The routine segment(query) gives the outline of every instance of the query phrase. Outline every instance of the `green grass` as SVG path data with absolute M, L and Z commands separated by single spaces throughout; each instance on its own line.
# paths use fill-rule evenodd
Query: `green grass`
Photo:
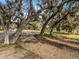
M 73 39 L 79 39 L 79 35 L 73 34 L 69 34 L 71 35 L 62 35 L 65 37 Z
M 64 37 L 72 39 L 79 39 L 79 35 L 77 34 L 68 33 L 60 32 L 53 32 L 52 36 L 53 35 L 59 37 L 63 36 Z
M 52 37 L 60 38 L 65 37 L 63 38 L 75 39 L 79 39 L 79 35 L 78 34 L 74 34 L 65 32 L 53 32 L 52 35 Z M 49 33 L 45 33 L 45 36 L 50 36 Z

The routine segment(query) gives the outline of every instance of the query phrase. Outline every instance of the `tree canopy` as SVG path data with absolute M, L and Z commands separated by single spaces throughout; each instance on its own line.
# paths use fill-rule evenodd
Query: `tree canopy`
M 2 26 L 2 27 L 4 30 L 5 34 L 5 38 L 4 43 L 9 44 L 9 39 L 10 39 L 14 40 L 11 42 L 15 42 L 18 38 L 20 36 L 21 32 L 23 29 L 24 28 L 22 28 L 24 24 L 28 24 L 30 22 L 34 22 L 36 21 L 40 23 L 41 25 L 41 29 L 40 34 L 41 36 L 44 32 L 46 28 L 47 25 L 50 30 L 50 33 L 52 33 L 52 31 L 54 28 L 59 29 L 59 28 L 64 29 L 64 28 L 68 30 L 72 29 L 76 29 L 79 25 L 78 22 L 79 22 L 78 18 L 79 20 L 78 16 L 79 16 L 77 13 L 79 12 L 79 6 L 78 8 L 79 4 L 79 0 L 5 0 L 6 3 L 4 4 L 0 3 L 0 22 Z M 14 24 L 17 26 L 14 28 L 18 29 L 11 35 L 9 35 L 10 30 L 12 26 L 12 24 Z M 50 26 L 49 24 L 50 22 Z

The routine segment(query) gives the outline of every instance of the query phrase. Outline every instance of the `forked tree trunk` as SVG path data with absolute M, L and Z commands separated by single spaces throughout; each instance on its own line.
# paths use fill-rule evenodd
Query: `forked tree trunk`
M 49 17 L 43 25 L 42 29 L 41 30 L 40 35 L 44 35 L 43 34 L 45 30 L 47 25 L 52 18 L 60 11 L 58 9 L 57 12 L 56 12 Z
M 16 42 L 21 34 L 22 30 L 20 27 L 19 29 L 17 29 L 15 33 L 10 37 L 12 37 L 11 39 L 12 41 L 10 42 L 14 44 L 15 42 L 16 44 Z
M 58 6 L 57 9 L 59 9 L 46 20 L 45 24 L 43 24 L 43 26 L 41 30 L 40 35 L 44 35 L 43 34 L 45 30 L 47 25 L 52 18 L 56 15 L 57 15 L 57 13 L 62 9 L 60 8 L 64 6 L 63 5 L 66 3 L 64 2 Z M 52 1 L 53 0 L 51 0 L 51 1 Z M 50 2 L 50 1 L 49 0 L 49 2 Z

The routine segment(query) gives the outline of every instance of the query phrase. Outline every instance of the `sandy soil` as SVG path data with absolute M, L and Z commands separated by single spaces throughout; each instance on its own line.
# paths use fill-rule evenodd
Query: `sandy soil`
M 21 43 L 21 46 L 17 45 L 16 47 L 14 46 L 4 47 L 0 48 L 0 59 L 79 59 L 79 52 L 71 49 L 68 49 L 64 47 L 65 48 L 60 48 L 56 46 L 51 45 L 44 43 L 39 43 L 41 42 L 37 43 Z M 24 47 L 24 48 L 23 49 L 23 47 Z
M 79 59 L 79 49 L 73 49 L 73 48 L 62 45 L 52 42 L 51 43 L 47 41 L 41 41 L 37 39 L 36 38 L 37 41 L 36 42 L 30 41 L 32 42 L 25 41 L 27 42 L 18 42 L 18 44 L 8 46 L 2 47 L 0 47 L 0 59 Z M 38 36 L 37 38 L 39 38 Z M 27 39 L 29 39 L 28 37 Z

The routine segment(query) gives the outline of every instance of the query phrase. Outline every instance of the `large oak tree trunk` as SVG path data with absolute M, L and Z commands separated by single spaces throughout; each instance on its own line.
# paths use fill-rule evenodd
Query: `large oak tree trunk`
M 40 35 L 43 35 L 44 32 L 46 27 L 49 22 L 59 11 L 58 9 L 58 11 L 51 15 L 52 16 L 48 18 L 44 24 L 41 30 Z
M 9 44 L 10 43 L 9 40 L 9 30 L 5 29 L 5 30 L 4 34 L 5 32 L 4 39 L 4 44 Z
M 44 35 L 43 34 L 47 25 L 52 18 L 56 15 L 57 15 L 57 14 L 61 9 L 65 3 L 64 1 L 62 4 L 61 4 L 57 7 L 57 11 L 48 18 L 43 26 L 41 30 L 40 35 Z

